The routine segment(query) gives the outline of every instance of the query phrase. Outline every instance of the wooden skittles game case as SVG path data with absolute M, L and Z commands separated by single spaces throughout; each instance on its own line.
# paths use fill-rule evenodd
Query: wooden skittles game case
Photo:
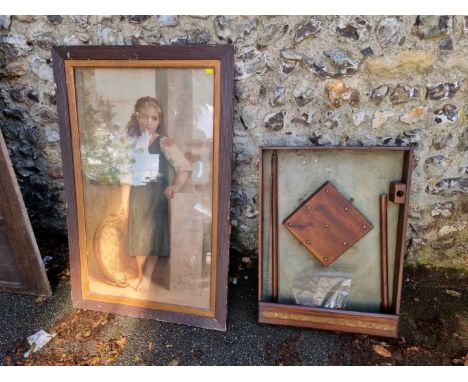
M 260 155 L 259 193 L 260 197 L 259 228 L 259 322 L 393 337 L 397 336 L 398 331 L 411 171 L 413 166 L 413 150 L 409 147 L 380 147 L 261 147 Z

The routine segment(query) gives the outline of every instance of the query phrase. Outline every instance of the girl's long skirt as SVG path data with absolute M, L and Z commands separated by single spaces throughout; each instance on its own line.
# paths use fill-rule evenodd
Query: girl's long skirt
M 165 182 L 152 182 L 142 186 L 132 186 L 130 194 L 129 205 L 128 237 L 129 253 L 132 256 L 169 256 L 169 244 L 170 240 L 169 231 L 169 211 L 168 200 L 164 194 Z

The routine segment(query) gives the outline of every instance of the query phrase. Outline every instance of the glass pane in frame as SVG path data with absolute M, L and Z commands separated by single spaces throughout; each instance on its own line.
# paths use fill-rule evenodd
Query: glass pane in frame
M 212 308 L 214 297 L 215 273 L 213 267 L 216 255 L 213 231 L 214 158 L 215 118 L 215 67 L 192 67 L 75 67 L 73 73 L 75 91 L 77 123 L 74 144 L 79 147 L 79 160 L 75 157 L 75 167 L 80 168 L 81 198 L 82 207 L 80 233 L 82 290 L 84 296 L 115 302 L 182 311 L 187 308 L 206 312 Z

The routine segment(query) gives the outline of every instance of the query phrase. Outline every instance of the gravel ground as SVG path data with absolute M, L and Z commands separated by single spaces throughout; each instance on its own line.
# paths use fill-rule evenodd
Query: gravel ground
M 53 291 L 52 297 L 42 302 L 36 302 L 37 298 L 32 296 L 27 296 L 15 294 L 0 293 L 0 364 L 3 363 L 4 357 L 12 352 L 25 338 L 41 329 L 48 331 L 52 328 L 55 322 L 66 314 L 73 310 L 71 301 L 70 286 L 69 282 L 65 282 Z
M 0 294 L 0 364 L 23 364 L 20 356 L 24 349 L 24 339 L 41 328 L 47 331 L 68 325 L 68 321 L 77 322 L 77 317 L 83 317 L 91 322 L 103 319 L 102 327 L 83 336 L 87 329 L 82 326 L 75 332 L 71 329 L 66 332 L 69 337 L 62 337 L 58 353 L 53 341 L 36 354 L 29 364 L 59 364 L 59 360 L 55 354 L 68 353 L 74 355 L 61 362 L 65 364 L 160 365 L 400 365 L 448 365 L 468 363 L 468 304 L 466 279 L 455 279 L 432 272 L 408 272 L 403 297 L 400 338 L 395 339 L 257 324 L 255 258 L 249 267 L 239 262 L 240 254 L 233 254 L 230 274 L 237 279 L 237 284 L 229 283 L 228 312 L 228 325 L 226 333 L 138 318 L 81 311 L 71 308 L 70 283 L 66 277 L 58 283 L 51 298 L 41 301 L 33 297 L 10 294 Z M 377 345 L 388 350 L 390 356 L 384 357 L 375 350 Z M 112 356 L 107 357 L 103 349 L 112 349 Z M 95 357 L 90 356 L 96 348 L 100 348 Z
M 256 305 L 256 281 L 252 274 L 248 279 L 240 278 L 236 285 L 229 284 L 228 324 L 226 332 L 221 332 L 145 320 L 138 320 L 128 317 L 120 317 L 115 321 L 121 331 L 128 334 L 126 348 L 116 364 L 130 365 L 135 363 L 135 357 L 140 358 L 143 364 L 158 365 L 167 365 L 174 361 L 182 365 L 272 365 L 276 364 L 295 365 L 299 364 L 316 365 L 327 365 L 329 357 L 340 342 L 340 335 L 332 333 L 258 324 Z M 153 342 L 153 349 L 149 352 L 149 342 Z

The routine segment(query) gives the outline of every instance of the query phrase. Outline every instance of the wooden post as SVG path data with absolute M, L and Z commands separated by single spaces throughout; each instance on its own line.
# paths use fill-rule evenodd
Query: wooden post
M 381 264 L 381 293 L 382 299 L 381 308 L 383 312 L 387 312 L 389 307 L 388 282 L 388 244 L 387 221 L 387 194 L 380 194 L 380 242 Z
M 276 151 L 273 151 L 271 159 L 271 174 L 272 178 L 271 197 L 272 225 L 272 298 L 274 302 L 278 302 L 278 168 L 277 155 Z

